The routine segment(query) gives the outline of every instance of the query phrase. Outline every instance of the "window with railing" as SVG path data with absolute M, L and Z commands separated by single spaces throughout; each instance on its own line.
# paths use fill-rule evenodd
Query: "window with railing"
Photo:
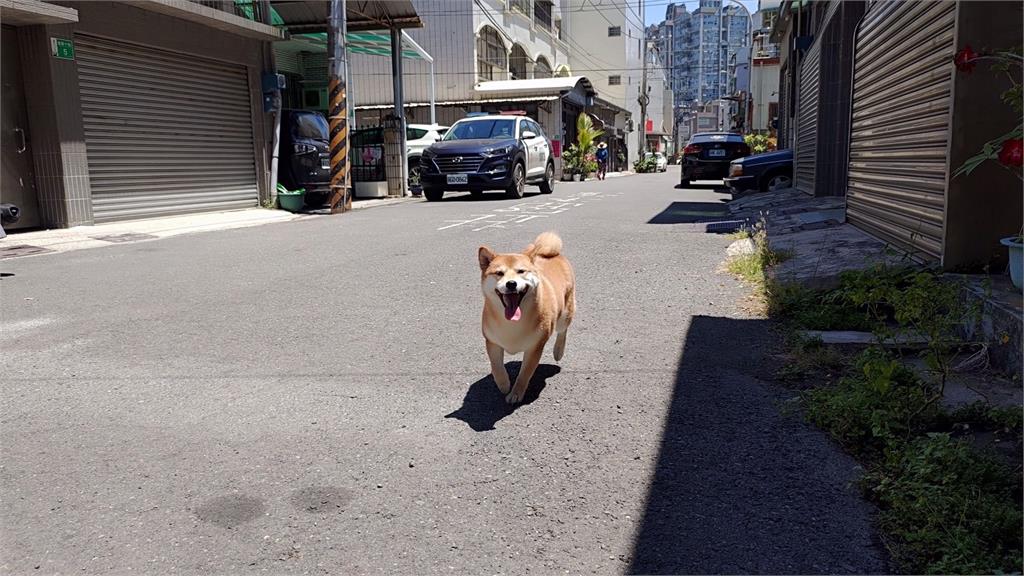
M 552 70 L 548 61 L 541 55 L 536 61 L 534 69 L 534 78 L 552 78 Z
M 488 25 L 481 29 L 477 41 L 477 53 L 478 73 L 480 80 L 507 80 L 507 54 L 504 43 L 496 30 Z
M 521 80 L 528 79 L 527 72 L 529 57 L 525 50 L 519 44 L 514 44 L 509 59 L 509 71 L 512 80 Z
M 528 17 L 532 16 L 531 15 L 531 0 L 508 0 L 508 5 L 511 10 L 520 12 Z
M 534 0 L 534 21 L 537 26 L 549 31 L 552 29 L 552 4 L 551 0 Z

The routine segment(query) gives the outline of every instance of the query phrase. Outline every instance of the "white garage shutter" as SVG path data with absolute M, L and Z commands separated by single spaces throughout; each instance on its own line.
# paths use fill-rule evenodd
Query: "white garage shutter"
M 76 35 L 76 50 L 94 216 L 96 223 L 186 213 L 250 207 L 258 204 L 258 194 L 248 80 L 246 68 L 153 49 Z

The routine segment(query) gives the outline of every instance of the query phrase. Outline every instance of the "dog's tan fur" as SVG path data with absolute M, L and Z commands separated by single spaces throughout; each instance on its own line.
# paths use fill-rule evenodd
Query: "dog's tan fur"
M 575 283 L 573 270 L 568 260 L 561 255 L 562 241 L 555 233 L 541 233 L 522 253 L 497 254 L 484 245 L 479 248 L 478 253 L 484 302 L 482 317 L 482 330 L 494 380 L 508 403 L 514 404 L 522 401 L 530 381 L 538 365 L 545 345 L 551 336 L 555 333 L 554 358 L 558 362 L 564 354 L 567 330 L 571 323 L 575 312 Z M 514 386 L 510 382 L 504 363 L 504 352 L 515 354 L 524 352 L 524 358 Z M 519 289 L 525 286 L 529 287 L 517 297 L 519 315 L 512 319 L 506 310 L 505 297 L 512 293 L 510 281 Z

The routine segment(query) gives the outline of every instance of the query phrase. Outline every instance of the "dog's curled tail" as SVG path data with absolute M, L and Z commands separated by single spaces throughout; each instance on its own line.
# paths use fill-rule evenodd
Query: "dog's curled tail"
M 526 254 L 532 257 L 538 257 L 552 258 L 560 255 L 562 248 L 562 240 L 555 232 L 543 232 L 527 247 Z

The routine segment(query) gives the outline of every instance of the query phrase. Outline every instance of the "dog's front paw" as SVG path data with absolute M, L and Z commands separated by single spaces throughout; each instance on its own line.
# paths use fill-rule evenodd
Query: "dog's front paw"
M 510 393 L 511 387 L 511 382 L 496 382 L 498 388 L 501 394 L 506 395 Z
M 505 397 L 506 403 L 513 405 L 519 403 L 522 399 L 521 394 L 514 390 L 509 392 Z

